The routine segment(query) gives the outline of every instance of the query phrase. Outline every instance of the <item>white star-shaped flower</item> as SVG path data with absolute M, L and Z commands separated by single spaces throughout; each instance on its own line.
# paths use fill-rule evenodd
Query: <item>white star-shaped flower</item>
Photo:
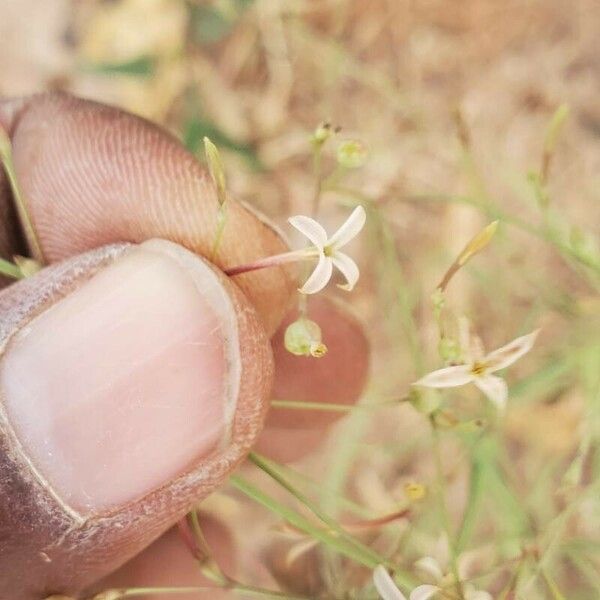
M 346 280 L 346 284 L 340 285 L 340 288 L 351 291 L 359 279 L 359 270 L 354 260 L 339 250 L 351 241 L 362 229 L 366 220 L 366 212 L 362 206 L 357 206 L 348 218 L 330 238 L 322 226 L 312 218 L 305 216 L 294 216 L 289 219 L 289 223 L 301 233 L 308 238 L 313 245 L 306 250 L 312 255 L 318 257 L 318 263 L 310 276 L 299 290 L 303 294 L 314 294 L 322 290 L 327 284 L 331 278 L 334 266 L 342 273 Z
M 501 411 L 505 407 L 508 397 L 508 387 L 504 380 L 492 373 L 508 367 L 529 351 L 533 346 L 539 331 L 539 329 L 529 334 L 517 338 L 499 349 L 484 355 L 480 343 L 472 343 L 469 360 L 464 364 L 446 367 L 432 372 L 422 378 L 413 384 L 433 388 L 447 388 L 461 386 L 473 382 Z

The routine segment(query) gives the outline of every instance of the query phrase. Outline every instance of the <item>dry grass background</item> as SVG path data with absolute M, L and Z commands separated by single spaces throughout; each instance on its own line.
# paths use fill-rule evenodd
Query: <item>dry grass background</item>
M 342 127 L 342 137 L 358 137 L 370 147 L 369 164 L 349 176 L 344 185 L 370 197 L 371 226 L 358 253 L 364 278 L 349 301 L 365 323 L 373 346 L 373 375 L 367 397 L 374 400 L 403 396 L 418 373 L 438 366 L 435 329 L 429 298 L 442 273 L 465 242 L 494 216 L 503 221 L 493 245 L 451 284 L 449 305 L 470 317 L 491 349 L 540 324 L 543 331 L 534 351 L 510 372 L 512 395 L 506 422 L 480 440 L 451 432 L 443 436 L 448 503 L 456 525 L 470 503 L 469 476 L 475 466 L 491 472 L 477 508 L 476 525 L 468 546 L 484 571 L 489 561 L 503 565 L 525 545 L 543 554 L 550 542 L 552 573 L 566 599 L 600 598 L 600 515 L 596 482 L 600 464 L 597 447 L 600 430 L 600 306 L 598 273 L 568 256 L 572 240 L 583 236 L 597 262 L 600 225 L 600 5 L 597 0 L 421 0 L 233 0 L 209 3 L 178 0 L 0 0 L 0 94 L 14 95 L 46 89 L 62 89 L 120 106 L 164 124 L 195 148 L 206 132 L 223 149 L 232 190 L 283 223 L 288 215 L 308 211 L 314 187 L 308 138 L 315 126 L 325 118 Z M 378 412 L 356 411 L 337 427 L 334 437 L 296 468 L 324 485 L 307 489 L 334 513 L 342 510 L 335 494 L 343 492 L 373 515 L 392 511 L 405 501 L 404 482 L 415 481 L 435 487 L 427 419 L 408 405 Z M 425 498 L 407 519 L 379 533 L 374 543 L 390 552 L 400 538 L 404 563 L 434 553 L 440 531 L 433 499 Z M 547 127 L 562 102 L 571 108 L 554 153 L 548 186 L 551 214 L 545 222 L 526 174 L 539 169 Z M 267 577 L 249 557 L 276 537 L 266 516 L 238 533 L 247 579 Z M 471 390 L 460 391 L 447 406 L 460 420 L 490 415 L 481 397 Z M 337 592 L 358 576 L 331 559 L 315 586 Z M 328 192 L 323 199 L 323 221 L 339 222 L 350 196 Z M 230 520 L 252 509 L 241 506 L 227 490 L 208 504 Z M 581 479 L 565 492 L 563 476 L 580 449 L 584 458 Z M 497 595 L 507 585 L 508 571 L 500 569 L 482 583 Z M 539 580 L 519 598 L 560 598 Z M 469 147 L 461 146 L 456 113 L 461 113 Z M 562 519 L 575 497 L 584 498 Z

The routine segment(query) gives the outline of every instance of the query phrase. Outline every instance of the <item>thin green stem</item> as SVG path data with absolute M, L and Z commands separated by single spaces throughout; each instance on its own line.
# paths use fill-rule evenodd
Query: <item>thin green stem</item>
M 227 213 L 226 202 L 223 202 L 219 207 L 217 215 L 217 226 L 211 254 L 213 261 L 216 257 L 222 240 L 227 219 Z
M 248 459 L 285 489 L 329 528 L 333 534 L 346 542 L 366 557 L 372 560 L 375 565 L 385 562 L 385 559 L 346 532 L 335 520 L 327 515 L 322 511 L 303 494 L 298 490 L 282 475 L 274 462 L 256 453 L 251 452 Z
M 314 144 L 313 159 L 313 170 L 315 181 L 315 185 L 311 209 L 311 214 L 314 218 L 318 214 L 321 196 L 323 179 L 322 181 L 322 149 L 323 143 Z
M 230 483 L 242 493 L 282 518 L 294 527 L 300 530 L 334 549 L 341 554 L 368 568 L 373 569 L 380 563 L 389 563 L 384 559 L 378 560 L 372 552 L 366 553 L 349 543 L 338 535 L 316 525 L 292 509 L 287 507 L 268 495 L 248 481 L 238 475 L 230 477 Z
M 130 598 L 134 597 L 145 596 L 149 594 L 156 595 L 188 595 L 202 593 L 210 593 L 215 594 L 215 586 L 187 586 L 185 587 L 139 587 L 120 590 L 114 590 L 116 599 Z M 273 591 L 237 583 L 233 583 L 222 587 L 230 592 L 267 598 L 272 598 L 288 600 L 312 600 L 305 596 L 291 595 L 277 591 Z
M 312 410 L 328 412 L 349 412 L 362 410 L 367 411 L 371 411 L 383 408 L 388 408 L 399 404 L 408 401 L 408 398 L 400 398 L 402 399 L 370 404 L 344 405 L 344 404 L 301 401 L 271 400 L 271 408 L 299 410 Z
M 558 587 L 558 586 L 552 577 L 544 570 L 542 573 L 543 578 L 553 599 L 554 600 L 566 600 L 566 597 L 562 593 Z
M 14 279 L 20 279 L 24 276 L 18 266 L 4 259 L 0 258 L 0 274 Z
M 437 496 L 439 508 L 443 526 L 447 536 L 450 554 L 450 567 L 453 574 L 458 595 L 461 600 L 465 600 L 464 592 L 459 572 L 458 566 L 456 546 L 454 539 L 449 512 L 446 503 L 446 485 L 442 459 L 441 446 L 439 438 L 439 433 L 435 425 L 433 418 L 429 418 L 432 430 L 433 449 L 436 473 L 437 486 Z
M 35 259 L 40 263 L 44 264 L 44 258 L 36 231 L 34 227 L 25 197 L 20 187 L 16 174 L 12 151 L 12 146 L 7 134 L 0 126 L 0 161 L 3 165 L 10 185 L 18 217 L 30 251 Z

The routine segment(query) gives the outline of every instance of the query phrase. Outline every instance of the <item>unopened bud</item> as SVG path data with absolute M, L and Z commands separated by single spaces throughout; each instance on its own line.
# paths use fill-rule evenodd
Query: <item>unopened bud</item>
M 339 131 L 339 128 L 335 128 L 328 122 L 323 122 L 316 128 L 312 135 L 311 140 L 313 144 L 317 146 L 321 146 L 329 139 Z
M 460 361 L 462 356 L 462 351 L 459 343 L 455 339 L 448 337 L 443 337 L 439 340 L 438 347 L 438 352 L 443 361 L 448 364 L 456 363 Z
M 363 166 L 368 158 L 368 150 L 364 143 L 357 140 L 348 140 L 343 142 L 338 146 L 337 153 L 337 160 L 339 165 L 347 169 L 355 169 Z
M 285 347 L 290 353 L 300 356 L 310 356 L 320 358 L 326 354 L 327 348 L 322 341 L 322 333 L 319 325 L 315 322 L 300 316 L 300 318 L 289 325 L 286 330 L 284 338 L 284 343 Z
M 489 243 L 493 237 L 497 229 L 498 221 L 493 221 L 479 232 L 476 236 L 474 236 L 461 252 L 456 262 L 457 262 L 458 266 L 463 266 L 476 254 L 485 248 Z
M 226 183 L 224 166 L 219 152 L 216 146 L 209 138 L 205 136 L 204 141 L 205 154 L 210 174 L 217 189 L 217 196 L 220 205 L 223 205 L 226 200 Z

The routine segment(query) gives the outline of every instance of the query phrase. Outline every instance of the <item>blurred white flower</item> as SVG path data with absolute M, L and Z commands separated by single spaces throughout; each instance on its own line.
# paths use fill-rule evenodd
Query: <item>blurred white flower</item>
M 431 372 L 413 384 L 433 388 L 445 388 L 461 386 L 473 382 L 500 410 L 504 409 L 508 396 L 508 388 L 506 382 L 501 378 L 492 374 L 509 366 L 515 362 L 532 348 L 539 332 L 537 330 L 529 334 L 517 338 L 499 349 L 484 355 L 483 350 L 480 343 L 470 343 L 471 349 L 469 360 L 465 364 L 450 366 Z
M 327 284 L 331 278 L 334 266 L 343 274 L 347 283 L 338 287 L 348 291 L 352 290 L 359 278 L 359 270 L 355 262 L 347 255 L 338 250 L 350 242 L 362 229 L 366 220 L 366 212 L 362 206 L 357 206 L 348 218 L 336 232 L 329 238 L 325 230 L 316 220 L 306 216 L 294 216 L 289 219 L 290 224 L 310 240 L 313 246 L 306 249 L 318 257 L 318 262 L 313 272 L 299 291 L 305 294 L 314 294 L 322 290 Z
M 422 584 L 413 589 L 409 596 L 408 600 L 428 600 L 435 597 L 438 592 L 442 592 L 448 587 L 452 580 L 444 575 L 442 568 L 434 558 L 430 557 L 425 557 L 416 562 L 416 566 L 427 573 L 435 580 L 437 584 Z M 390 574 L 382 565 L 378 565 L 373 572 L 373 584 L 383 600 L 407 600 L 406 596 L 399 590 Z M 463 587 L 465 600 L 494 600 L 487 591 L 477 590 L 472 586 L 466 583 Z

